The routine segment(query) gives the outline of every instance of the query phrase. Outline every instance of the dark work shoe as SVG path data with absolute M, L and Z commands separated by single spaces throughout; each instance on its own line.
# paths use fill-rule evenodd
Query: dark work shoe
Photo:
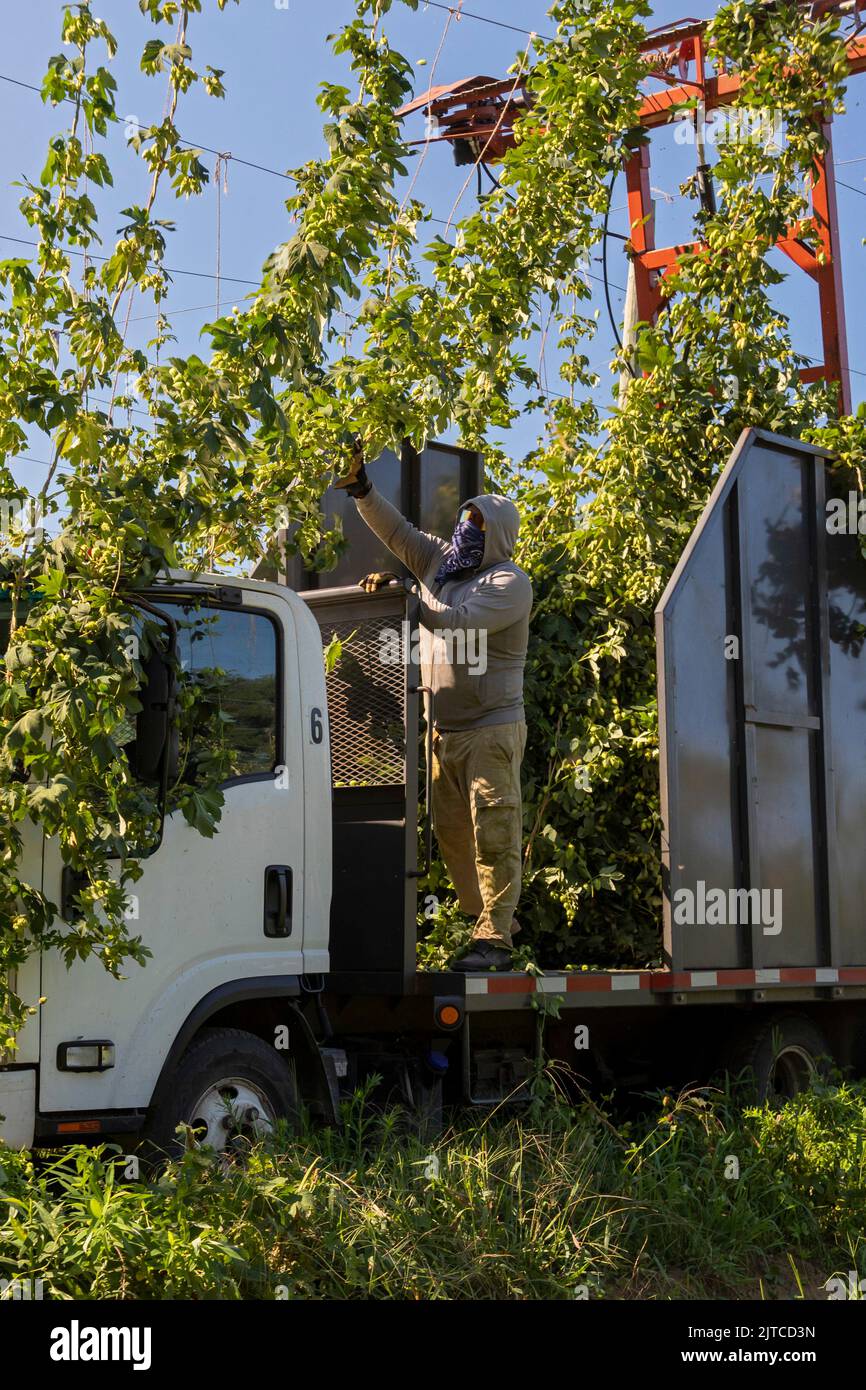
M 471 942 L 468 953 L 451 964 L 451 970 L 465 972 L 496 970 L 511 970 L 512 952 L 489 941 L 482 939 Z

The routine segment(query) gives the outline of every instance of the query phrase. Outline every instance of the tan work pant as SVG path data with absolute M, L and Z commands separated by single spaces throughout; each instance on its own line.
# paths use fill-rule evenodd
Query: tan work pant
M 461 911 L 477 918 L 473 939 L 483 939 L 509 948 L 512 944 L 512 921 L 521 891 L 522 815 L 520 771 L 526 740 L 526 725 L 523 721 L 456 732 L 433 732 L 432 798 L 433 820 L 440 851 L 457 890 Z

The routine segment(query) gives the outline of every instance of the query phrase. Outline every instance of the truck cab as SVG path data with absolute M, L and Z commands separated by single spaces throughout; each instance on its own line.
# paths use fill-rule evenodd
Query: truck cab
M 0 1110 L 6 1114 L 5 1142 L 30 1144 L 41 1133 L 102 1133 L 109 1123 L 133 1130 L 150 1104 L 167 1056 L 181 1035 L 244 1000 L 299 993 L 299 979 L 327 972 L 331 881 L 331 788 L 325 683 L 319 628 L 306 604 L 293 591 L 278 585 L 206 575 L 192 582 L 181 575 L 151 594 L 156 607 L 177 619 L 181 681 L 215 669 L 223 673 L 219 698 L 233 746 L 218 833 L 209 839 L 189 824 L 179 810 L 166 816 L 160 846 L 143 863 L 142 877 L 132 886 L 127 913 L 131 935 L 140 933 L 152 956 L 144 968 L 130 963 L 122 980 L 113 979 L 94 956 L 67 969 L 57 950 L 30 957 L 17 985 L 27 998 L 46 1001 L 21 1035 L 13 1069 L 0 1074 Z M 72 917 L 70 878 L 61 861 L 58 845 L 27 825 L 25 855 L 49 899 Z

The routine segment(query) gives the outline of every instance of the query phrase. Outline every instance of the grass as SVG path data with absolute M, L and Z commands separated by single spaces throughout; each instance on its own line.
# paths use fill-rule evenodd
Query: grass
M 822 1285 L 837 1272 L 866 1271 L 866 1085 L 823 1085 L 779 1108 L 742 1108 L 732 1095 L 696 1091 L 652 1097 L 639 1118 L 623 1121 L 589 1100 L 575 1110 L 550 1097 L 521 1113 L 461 1116 L 436 1143 L 421 1142 L 402 1110 L 375 1113 L 363 1091 L 346 1105 L 341 1129 L 277 1136 L 232 1165 L 194 1147 L 150 1182 L 128 1179 L 128 1159 L 109 1147 L 77 1148 L 44 1158 L 3 1151 L 0 1160 L 0 1277 L 42 1278 L 45 1298 L 203 1299 L 310 1298 L 486 1299 L 827 1297 Z

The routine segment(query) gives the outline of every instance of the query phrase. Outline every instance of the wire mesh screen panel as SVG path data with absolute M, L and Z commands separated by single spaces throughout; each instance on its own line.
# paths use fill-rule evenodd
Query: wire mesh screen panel
M 369 594 L 354 588 L 311 591 L 303 596 L 318 623 L 325 649 L 335 636 L 343 646 L 332 672 L 326 676 L 333 787 L 333 882 L 329 947 L 332 972 L 403 976 L 414 973 L 417 896 L 418 754 L 418 669 L 405 661 L 416 621 L 414 603 L 401 584 Z
M 330 728 L 333 787 L 369 787 L 403 783 L 405 774 L 405 677 L 403 625 L 399 614 L 352 621 L 333 621 L 318 613 L 324 644 L 335 638 L 342 644 L 340 656 L 326 680 Z

